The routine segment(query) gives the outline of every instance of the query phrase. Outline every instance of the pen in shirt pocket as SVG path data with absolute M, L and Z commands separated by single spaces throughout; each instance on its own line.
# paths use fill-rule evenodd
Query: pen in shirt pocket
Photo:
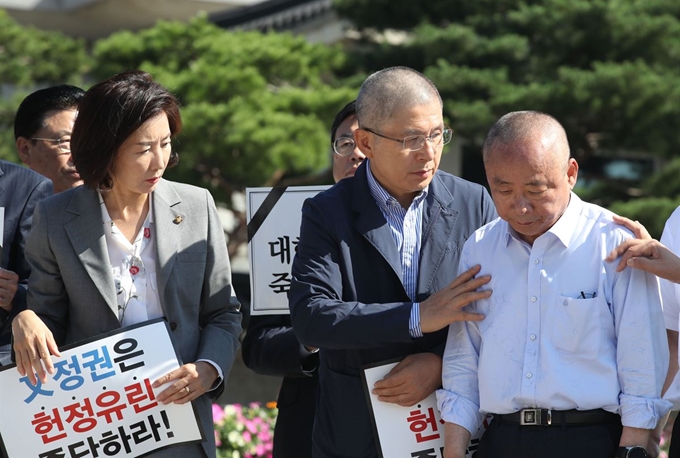
M 581 291 L 579 298 L 585 299 L 596 298 L 597 296 L 597 292 L 590 293 L 586 293 L 583 291 Z

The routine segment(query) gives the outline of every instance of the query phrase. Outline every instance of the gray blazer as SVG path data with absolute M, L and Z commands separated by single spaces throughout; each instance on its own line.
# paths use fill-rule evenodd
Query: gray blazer
M 207 190 L 187 185 L 161 180 L 152 196 L 157 238 L 157 279 L 161 304 L 176 348 L 184 363 L 207 358 L 220 366 L 226 380 L 238 349 L 241 317 L 238 304 L 232 297 L 230 266 L 223 232 L 213 200 Z M 28 308 L 35 311 L 52 331 L 58 345 L 68 344 L 119 328 L 116 295 L 104 234 L 100 205 L 96 192 L 88 187 L 82 186 L 45 199 L 36 207 L 32 228 L 27 240 L 26 257 L 32 269 L 28 289 Z M 215 456 L 215 449 L 210 396 L 219 396 L 224 388 L 224 380 L 218 388 L 193 401 L 202 422 L 207 441 L 199 446 L 172 448 L 157 453 L 152 456 Z

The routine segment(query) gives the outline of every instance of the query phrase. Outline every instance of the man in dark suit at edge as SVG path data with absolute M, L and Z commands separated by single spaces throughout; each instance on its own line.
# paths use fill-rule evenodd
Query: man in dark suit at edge
M 5 161 L 0 161 L 0 207 L 4 209 L 2 242 L 2 255 L 0 263 L 0 365 L 11 364 L 11 321 L 18 312 L 26 308 L 26 297 L 27 283 L 30 269 L 24 256 L 25 240 L 31 226 L 33 211 L 39 201 L 53 194 L 51 182 L 39 174 L 21 166 Z

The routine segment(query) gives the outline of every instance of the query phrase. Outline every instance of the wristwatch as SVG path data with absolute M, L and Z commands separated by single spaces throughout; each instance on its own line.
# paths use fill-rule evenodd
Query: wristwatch
M 626 447 L 618 447 L 616 458 L 649 458 L 649 456 L 644 448 L 640 446 L 630 446 Z

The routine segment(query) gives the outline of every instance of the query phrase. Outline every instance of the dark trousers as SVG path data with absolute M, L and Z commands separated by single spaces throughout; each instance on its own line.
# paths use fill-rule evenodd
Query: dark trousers
M 675 420 L 673 427 L 671 438 L 671 441 L 668 458 L 680 458 L 680 414 Z
M 277 401 L 279 410 L 274 433 L 273 458 L 312 458 L 312 435 L 315 412 L 316 391 L 318 382 L 318 377 L 285 377 L 282 384 Z
M 576 426 L 522 426 L 517 423 L 505 422 L 494 417 L 491 424 L 482 437 L 475 458 L 610 458 L 615 457 L 622 430 L 621 422 L 604 424 Z

